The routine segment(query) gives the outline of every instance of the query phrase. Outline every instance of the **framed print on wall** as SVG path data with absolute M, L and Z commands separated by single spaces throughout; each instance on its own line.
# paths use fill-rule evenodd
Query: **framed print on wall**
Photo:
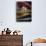
M 17 1 L 16 4 L 16 21 L 19 22 L 31 22 L 32 20 L 32 2 L 30 1 Z

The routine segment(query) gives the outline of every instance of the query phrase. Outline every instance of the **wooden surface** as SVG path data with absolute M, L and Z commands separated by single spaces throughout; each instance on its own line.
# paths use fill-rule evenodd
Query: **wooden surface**
M 23 46 L 23 35 L 0 35 L 0 46 Z

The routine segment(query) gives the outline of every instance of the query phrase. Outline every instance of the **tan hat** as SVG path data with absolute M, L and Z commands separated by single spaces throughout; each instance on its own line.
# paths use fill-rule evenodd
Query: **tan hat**
M 33 42 L 36 43 L 46 43 L 46 39 L 38 38 L 36 39 L 34 39 Z

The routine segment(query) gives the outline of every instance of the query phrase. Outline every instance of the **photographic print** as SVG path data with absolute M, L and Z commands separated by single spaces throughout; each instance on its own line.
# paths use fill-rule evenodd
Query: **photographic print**
M 16 21 L 19 22 L 31 22 L 32 20 L 32 2 L 30 1 L 17 1 L 16 4 Z

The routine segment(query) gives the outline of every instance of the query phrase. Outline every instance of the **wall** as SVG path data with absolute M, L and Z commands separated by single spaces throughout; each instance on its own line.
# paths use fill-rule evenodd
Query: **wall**
M 46 40 L 46 0 L 33 0 L 32 3 L 33 1 L 32 8 L 33 9 L 32 12 L 33 10 L 32 15 L 32 21 L 33 19 L 32 24 L 32 33 L 33 31 L 32 37 L 33 39 L 38 37 L 45 38 Z M 35 35 L 34 36 L 34 34 L 35 34 Z
M 9 27 L 13 32 L 13 28 L 15 31 L 15 29 L 19 29 L 23 32 L 24 38 L 23 36 L 24 40 L 24 43 L 26 43 L 26 42 L 31 40 L 37 37 L 46 37 L 46 0 L 32 0 L 32 22 L 30 23 L 26 22 L 28 23 L 22 22 L 24 23 L 17 23 L 16 21 L 15 14 L 16 10 L 15 7 L 16 9 L 15 4 L 15 0 L 0 0 L 0 30 L 3 28 Z M 1 23 L 2 23 L 2 24 L 1 25 Z M 2 28 L 1 29 L 1 27 L 2 27 Z

